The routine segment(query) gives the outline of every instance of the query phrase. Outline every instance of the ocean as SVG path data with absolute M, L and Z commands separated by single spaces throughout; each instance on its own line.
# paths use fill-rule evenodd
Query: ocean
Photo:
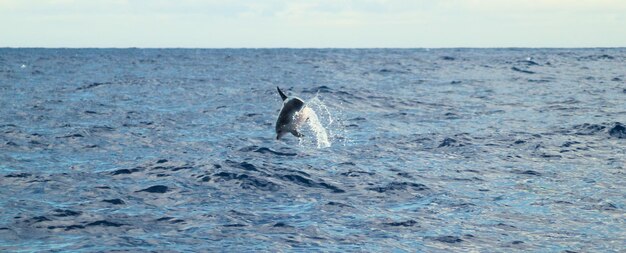
M 313 251 L 336 252 L 623 252 L 626 247 L 626 48 L 566 49 L 190 49 L 47 49 L 0 48 L 0 252 L 56 251 L 63 252 L 157 251 L 162 252 L 308 252 Z M 302 139 L 289 134 L 277 141 L 274 126 L 282 103 L 277 86 L 290 96 L 301 97 L 317 117 L 302 128 Z

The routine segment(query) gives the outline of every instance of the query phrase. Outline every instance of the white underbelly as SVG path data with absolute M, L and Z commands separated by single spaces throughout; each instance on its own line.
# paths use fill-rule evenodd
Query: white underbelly
M 301 127 L 306 121 L 309 117 L 311 113 L 311 109 L 305 106 L 305 107 L 296 113 L 295 112 L 293 120 L 291 123 L 292 127 L 297 129 Z

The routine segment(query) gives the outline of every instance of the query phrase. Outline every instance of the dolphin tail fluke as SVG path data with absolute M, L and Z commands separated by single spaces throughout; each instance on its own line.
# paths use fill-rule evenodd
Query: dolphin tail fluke
M 279 93 L 283 101 L 287 99 L 287 96 L 282 92 L 278 86 L 277 87 L 278 93 Z

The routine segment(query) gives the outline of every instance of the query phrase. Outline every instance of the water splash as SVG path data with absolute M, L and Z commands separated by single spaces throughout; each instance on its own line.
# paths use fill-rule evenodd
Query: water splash
M 331 142 L 330 142 L 326 128 L 322 124 L 319 119 L 315 111 L 309 107 L 305 107 L 305 114 L 309 116 L 307 124 L 310 129 L 315 135 L 316 142 L 317 144 L 317 148 L 326 148 L 331 146 Z
M 308 117 L 305 131 L 310 133 L 304 136 L 308 136 L 312 135 L 315 139 L 305 138 L 300 138 L 300 145 L 306 145 L 311 142 L 315 141 L 317 148 L 327 148 L 331 146 L 332 142 L 329 133 L 334 121 L 333 117 L 328 107 L 316 96 L 308 101 L 307 106 L 304 110 L 304 112 Z

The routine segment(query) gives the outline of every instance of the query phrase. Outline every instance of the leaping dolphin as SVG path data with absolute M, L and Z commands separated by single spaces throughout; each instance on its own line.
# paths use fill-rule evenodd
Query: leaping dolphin
M 288 97 L 277 87 L 278 92 L 283 100 L 283 105 L 280 111 L 278 118 L 276 122 L 276 128 L 275 128 L 277 136 L 276 137 L 277 140 L 286 134 L 290 133 L 297 137 L 301 137 L 305 136 L 298 131 L 300 127 L 308 118 L 305 102 L 301 99 L 297 97 Z

